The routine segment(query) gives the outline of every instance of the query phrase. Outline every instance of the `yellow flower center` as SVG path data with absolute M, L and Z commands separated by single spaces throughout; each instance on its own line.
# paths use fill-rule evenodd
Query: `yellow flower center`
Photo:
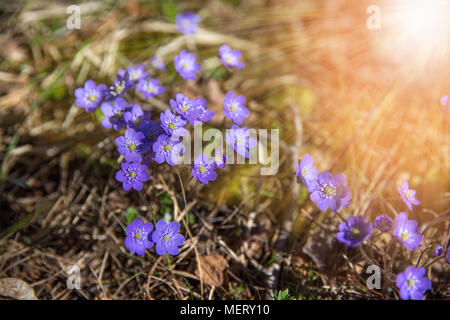
M 153 87 L 152 86 L 148 86 L 147 88 L 147 92 L 150 93 L 154 92 L 153 91 Z
M 133 144 L 130 144 L 129 147 L 130 150 L 133 150 L 137 147 Z
M 135 236 L 136 239 L 141 239 L 141 233 L 136 233 Z
M 90 95 L 88 99 L 91 101 L 94 101 L 95 100 L 95 96 L 94 95 Z
M 162 238 L 166 241 L 170 240 L 169 239 L 169 235 L 168 237 L 167 235 Z
M 352 232 L 353 234 L 353 235 L 357 237 L 358 236 L 360 235 L 360 231 L 359 230 L 355 228 L 355 230 L 354 228 Z
M 133 172 L 131 172 L 129 176 L 132 178 L 133 178 L 137 175 L 136 174 L 133 170 Z
M 167 145 L 163 148 L 167 151 L 170 151 L 171 150 L 171 146 L 169 145 Z
M 303 168 L 301 172 L 304 177 L 307 173 L 307 168 Z
M 411 280 L 407 280 L 409 281 L 407 282 L 409 286 L 414 286 L 415 283 L 414 280 L 410 279 Z
M 405 241 L 408 239 L 409 235 L 407 233 L 403 233 L 401 236 L 402 240 Z
M 203 173 L 207 170 L 202 166 L 199 168 L 199 170 L 202 174 Z
M 187 111 L 188 108 L 184 103 L 181 108 L 183 112 L 184 111 Z
M 326 188 L 326 193 L 330 195 L 331 193 L 332 195 L 334 191 L 333 188 L 329 187 Z
M 169 126 L 170 129 L 174 129 L 175 126 L 174 123 L 170 123 Z

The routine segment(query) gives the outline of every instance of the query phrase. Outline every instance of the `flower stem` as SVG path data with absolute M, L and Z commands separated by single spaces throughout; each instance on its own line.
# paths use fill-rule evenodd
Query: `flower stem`
M 166 253 L 165 252 L 165 256 L 169 269 L 171 269 L 171 265 L 168 254 Z

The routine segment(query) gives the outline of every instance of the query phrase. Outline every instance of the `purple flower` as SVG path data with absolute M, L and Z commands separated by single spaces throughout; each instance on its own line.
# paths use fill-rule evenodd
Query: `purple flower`
M 197 105 L 202 98 L 191 100 L 187 97 L 182 94 L 176 94 L 176 100 L 171 99 L 169 102 L 173 109 L 184 118 L 189 121 L 192 126 L 196 120 L 197 122 L 200 112 L 199 108 Z M 205 103 L 206 106 L 206 100 Z
M 140 80 L 137 85 L 137 89 L 142 93 L 145 98 L 151 98 L 155 96 L 160 95 L 165 89 L 165 87 L 159 85 L 159 81 L 156 79 L 151 79 L 147 81 L 145 80 Z
M 164 130 L 162 127 L 160 121 L 144 120 L 140 123 L 139 128 L 140 130 L 145 136 L 149 141 L 152 145 L 157 140 L 160 135 L 164 134 Z
M 178 156 L 184 152 L 184 146 L 178 141 L 171 139 L 171 137 L 163 134 L 158 137 L 157 141 L 153 145 L 153 150 L 155 153 L 154 159 L 157 163 L 161 164 L 165 161 L 170 165 L 174 165 L 178 164 L 180 160 Z
M 393 235 L 409 250 L 413 250 L 421 246 L 421 243 L 423 239 L 423 236 L 419 234 L 418 223 L 414 220 L 408 220 L 408 214 L 404 212 L 400 212 L 396 219 L 396 226 L 393 232 Z
M 308 191 L 312 191 L 312 187 L 317 184 L 318 177 L 319 175 L 317 169 L 313 168 L 314 161 L 313 157 L 308 154 L 305 154 L 302 159 L 300 163 L 297 162 L 296 165 L 297 170 L 296 171 L 296 176 L 300 178 L 305 186 L 307 187 Z
M 184 127 L 188 121 L 184 120 L 183 120 L 181 116 L 177 116 L 169 109 L 162 113 L 160 115 L 161 125 L 167 135 L 172 136 L 174 136 L 172 137 L 178 141 L 179 137 L 186 136 L 189 132 Z
M 311 184 L 310 199 L 316 203 L 320 210 L 325 210 L 329 208 L 334 211 L 340 210 L 338 208 L 349 206 L 352 196 L 346 183 L 346 178 L 344 174 L 340 174 L 332 175 L 328 172 L 323 172 L 319 174 L 317 182 L 313 184 Z
M 416 192 L 415 190 L 409 189 L 408 182 L 404 181 L 401 186 L 402 187 L 398 187 L 398 190 L 400 194 L 402 199 L 410 210 L 412 210 L 412 205 L 420 205 L 420 201 L 419 201 L 415 198 Z
M 147 72 L 146 73 L 146 68 L 145 64 L 139 64 L 141 65 L 131 67 L 126 70 L 127 71 L 123 70 L 122 69 L 118 71 L 118 75 L 123 77 L 125 76 L 125 72 L 128 72 L 130 80 L 135 81 L 143 80 L 151 76 L 151 73 Z
M 373 232 L 373 222 L 367 222 L 363 216 L 350 216 L 346 222 L 342 222 L 339 226 L 339 231 L 336 236 L 339 241 L 346 244 L 351 247 L 353 247 L 361 245 L 363 241 L 367 240 Z
M 225 136 L 226 144 L 232 145 L 235 151 L 242 156 L 246 158 L 250 157 L 249 149 L 255 148 L 257 145 L 257 140 L 250 138 L 250 133 L 248 128 L 246 127 L 239 128 L 237 125 L 233 125 L 231 129 L 228 129 Z
M 115 139 L 116 144 L 118 147 L 118 152 L 124 156 L 126 161 L 131 162 L 142 162 L 142 153 L 143 153 L 149 150 L 149 144 L 146 139 L 144 134 L 140 132 L 136 132 L 133 128 L 128 128 L 125 132 L 124 136 L 120 136 Z
M 207 122 L 208 122 L 216 115 L 213 111 L 206 109 L 206 100 L 203 98 L 198 98 L 193 100 L 194 107 L 197 111 L 197 116 L 196 121 Z
M 383 232 L 385 232 L 390 231 L 393 225 L 393 220 L 387 215 L 383 215 L 377 216 L 375 220 L 375 224 L 376 228 Z
M 174 58 L 174 63 L 176 71 L 180 74 L 181 77 L 187 80 L 195 80 L 196 76 L 195 73 L 201 70 L 201 66 L 196 63 L 196 58 L 195 54 L 185 51 L 187 50 L 182 50 L 179 55 Z
M 435 257 L 439 257 L 443 252 L 443 247 L 439 245 L 436 245 L 434 250 L 433 252 L 433 256 Z
M 125 246 L 131 253 L 135 253 L 138 255 L 145 255 L 145 250 L 152 247 L 154 243 L 148 239 L 153 229 L 153 223 L 143 223 L 142 219 L 136 219 L 126 227 L 126 231 Z
M 400 290 L 400 296 L 402 300 L 410 300 L 408 299 L 417 300 L 424 300 L 424 292 L 432 288 L 432 281 L 425 277 L 426 272 L 425 268 L 417 268 L 413 266 L 409 266 L 403 273 L 399 273 L 396 278 L 396 282 L 397 286 Z
M 138 191 L 143 189 L 143 182 L 150 180 L 150 175 L 146 171 L 147 167 L 136 162 L 121 162 L 121 170 L 117 172 L 115 176 L 116 180 L 123 183 L 123 189 L 128 191 L 132 188 Z
M 204 153 L 200 154 L 194 163 L 194 168 L 192 169 L 192 173 L 195 180 L 198 180 L 203 183 L 207 184 L 211 181 L 216 180 L 217 176 L 216 172 L 214 171 L 216 168 L 216 164 L 214 160 L 210 159 L 208 155 Z
M 449 101 L 449 96 L 447 95 L 445 95 L 441 97 L 440 101 L 441 105 L 445 107 L 447 106 Z
M 174 256 L 179 254 L 178 246 L 181 246 L 185 241 L 184 236 L 178 233 L 180 228 L 180 224 L 178 222 L 174 221 L 168 224 L 163 220 L 159 220 L 156 225 L 155 231 L 152 234 L 152 239 L 155 244 L 156 242 L 156 251 L 159 256 L 164 255 L 166 252 Z
M 165 69 L 165 65 L 164 62 L 160 56 L 155 55 L 151 58 L 150 63 L 150 67 L 151 67 L 158 70 L 163 70 Z
M 446 258 L 445 256 L 447 264 L 450 264 L 450 245 L 447 249 Z
M 140 120 L 144 118 L 144 112 L 140 106 L 141 105 L 135 105 L 129 104 L 131 105 L 128 105 L 129 110 L 124 113 L 124 119 L 126 123 L 129 127 L 135 128 L 136 124 L 138 124 Z M 149 113 L 148 116 L 150 115 Z
M 227 45 L 225 44 L 219 47 L 220 61 L 227 67 L 233 67 L 239 69 L 243 68 L 244 64 L 240 61 L 241 57 L 241 52 L 238 50 L 231 50 L 231 48 Z
M 230 120 L 235 122 L 236 124 L 241 125 L 243 124 L 243 119 L 249 117 L 249 110 L 244 106 L 245 100 L 245 96 L 241 95 L 235 97 L 234 93 L 230 91 L 226 95 L 223 101 L 224 112 L 226 117 Z
M 76 98 L 75 103 L 80 107 L 85 108 L 85 112 L 92 112 L 96 111 L 105 98 L 106 90 L 106 85 L 100 84 L 97 86 L 93 80 L 87 80 L 84 84 L 84 88 L 77 88 L 74 93 Z
M 225 154 L 221 148 L 219 148 L 215 150 L 214 157 L 213 159 L 216 164 L 217 168 L 223 169 L 226 166 L 227 158 Z
M 109 87 L 108 92 L 108 94 L 106 98 L 106 101 L 111 101 L 119 97 L 121 97 L 129 90 L 134 87 L 134 83 L 133 81 L 129 79 L 129 74 L 126 70 L 125 72 L 119 72 L 122 74 L 118 74 L 118 75 L 114 80 L 113 85 Z
M 188 11 L 188 12 L 182 14 L 178 14 L 176 17 L 176 29 L 183 33 L 183 34 L 188 35 L 196 33 L 198 28 L 198 24 L 201 20 L 200 16 Z
M 124 119 L 124 113 L 128 110 L 128 106 L 123 98 L 118 98 L 113 101 L 109 102 L 103 102 L 101 106 L 101 110 L 105 116 L 102 120 L 102 125 L 106 128 L 112 128 L 115 130 L 119 130 L 125 127 L 126 123 Z

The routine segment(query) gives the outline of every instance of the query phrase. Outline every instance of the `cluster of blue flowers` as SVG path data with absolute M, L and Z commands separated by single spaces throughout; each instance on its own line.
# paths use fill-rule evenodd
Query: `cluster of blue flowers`
M 160 114 L 159 121 L 152 120 L 150 112 L 141 108 L 139 104 L 128 104 L 125 99 L 125 94 L 134 87 L 145 98 L 151 98 L 159 95 L 165 90 L 146 68 L 144 63 L 124 70 L 120 69 L 110 88 L 103 84 L 98 85 L 92 80 L 86 80 L 84 87 L 75 89 L 76 105 L 83 108 L 88 112 L 95 112 L 99 107 L 103 114 L 102 125 L 106 128 L 111 128 L 117 131 L 125 129 L 124 135 L 115 139 L 117 150 L 125 159 L 115 177 L 117 181 L 121 182 L 124 190 L 141 190 L 144 182 L 150 179 L 147 170 L 152 161 L 159 164 L 166 163 L 173 166 L 179 163 L 184 152 L 183 137 L 189 133 L 186 124 L 195 125 L 210 121 L 216 114 L 206 108 L 206 100 L 202 98 L 191 99 L 179 92 L 174 99 L 170 99 L 169 103 L 172 109 L 168 109 Z M 234 92 L 228 92 L 223 100 L 224 112 L 227 118 L 237 124 L 233 126 L 226 136 L 226 143 L 233 146 L 237 153 L 249 158 L 249 149 L 256 147 L 256 140 L 250 139 L 247 127 L 240 128 L 236 125 L 243 125 L 243 119 L 249 117 L 249 111 L 245 106 L 245 97 L 241 95 L 235 96 Z M 195 179 L 206 184 L 217 179 L 216 168 L 224 168 L 226 161 L 226 157 L 222 150 L 218 148 L 212 158 L 208 155 L 203 153 L 195 160 L 192 172 Z M 174 59 L 175 69 L 182 78 L 190 80 L 196 80 L 196 73 L 201 70 L 201 66 L 197 63 L 195 54 L 182 50 Z M 187 36 L 197 32 L 200 17 L 192 12 L 187 12 L 176 17 L 176 28 Z M 239 50 L 233 50 L 227 45 L 222 45 L 219 49 L 219 56 L 224 66 L 240 69 L 244 67 Z M 150 67 L 157 70 L 164 70 L 165 66 L 162 57 L 154 55 L 150 60 Z
M 310 199 L 316 203 L 320 210 L 330 209 L 337 212 L 342 207 L 349 207 L 352 196 L 346 183 L 346 178 L 344 174 L 339 174 L 333 175 L 329 172 L 323 172 L 319 174 L 317 170 L 313 167 L 314 159 L 308 154 L 306 154 L 300 163 L 296 162 L 297 170 L 296 174 L 301 180 L 307 188 L 310 194 Z
M 309 154 L 305 154 L 300 163 L 296 163 L 296 175 L 303 183 L 309 191 L 311 200 L 316 203 L 320 210 L 330 209 L 337 212 L 341 207 L 350 206 L 351 194 L 346 184 L 346 179 L 344 174 L 332 175 L 328 172 L 319 173 L 313 166 L 314 160 Z M 425 277 L 425 269 L 409 266 L 404 272 L 397 275 L 397 284 L 402 299 L 423 299 L 425 291 L 429 290 L 432 284 L 430 280 Z M 355 247 L 360 245 L 372 235 L 374 227 L 372 222 L 367 222 L 364 216 L 351 216 L 345 221 L 340 224 L 336 239 L 350 247 Z M 408 214 L 401 211 L 395 219 L 395 227 L 392 235 L 407 249 L 411 251 L 422 246 L 423 236 L 416 220 L 408 220 Z M 401 198 L 407 206 L 409 210 L 413 210 L 413 205 L 420 205 L 420 201 L 415 198 L 416 191 L 409 188 L 408 182 L 404 181 L 398 189 Z M 383 232 L 388 232 L 393 228 L 394 222 L 388 215 L 383 214 L 376 217 L 375 222 L 375 228 Z M 436 246 L 433 253 L 434 257 L 440 257 L 443 253 L 442 246 Z M 446 255 L 446 261 L 450 264 L 450 246 Z
M 136 253 L 138 255 L 144 255 L 146 249 L 151 249 L 155 243 L 156 245 L 156 253 L 161 256 L 167 253 L 174 256 L 179 254 L 179 248 L 185 241 L 184 236 L 178 233 L 180 229 L 180 224 L 175 221 L 168 223 L 164 220 L 160 220 L 156 223 L 154 232 L 152 223 L 143 223 L 143 219 L 136 219 L 128 225 L 126 229 L 125 247 L 132 253 Z
M 94 112 L 100 109 L 104 117 L 101 122 L 103 127 L 118 131 L 125 129 L 123 134 L 115 139 L 117 150 L 124 158 L 120 170 L 116 172 L 115 179 L 121 183 L 124 190 L 142 190 L 144 182 L 150 179 L 148 168 L 153 161 L 159 164 L 166 163 L 172 166 L 179 164 L 184 151 L 183 139 L 189 132 L 185 125 L 196 125 L 210 121 L 216 114 L 206 108 L 206 100 L 202 98 L 191 99 L 180 93 L 169 101 L 170 108 L 160 113 L 159 120 L 152 120 L 150 112 L 142 109 L 139 104 L 129 104 L 125 99 L 127 93 L 135 87 L 143 98 L 152 98 L 163 93 L 166 89 L 147 70 L 146 64 L 140 64 L 126 69 L 119 69 L 112 85 L 108 87 L 104 84 L 97 85 L 93 80 L 87 80 L 82 87 L 75 90 L 75 104 L 89 112 Z M 161 255 L 167 252 L 172 255 L 178 254 L 178 246 L 184 242 L 184 238 L 177 234 L 180 225 L 175 221 L 167 225 L 163 220 L 156 223 L 156 230 L 152 234 L 153 226 L 150 222 L 145 224 L 138 218 L 127 227 L 125 245 L 131 252 L 141 255 L 156 242 L 156 252 Z M 241 95 L 235 96 L 234 92 L 228 92 L 223 101 L 225 116 L 235 123 L 226 135 L 226 143 L 233 146 L 236 152 L 248 158 L 250 149 L 256 147 L 256 141 L 249 137 L 249 130 L 245 127 L 239 127 L 249 115 L 249 111 L 245 106 L 245 97 Z M 224 168 L 227 160 L 222 149 L 216 149 L 212 158 L 204 152 L 194 160 L 192 172 L 194 178 L 204 184 L 214 181 L 217 177 L 215 170 Z M 173 61 L 176 71 L 183 79 L 194 80 L 201 67 L 197 62 L 195 54 L 182 49 Z M 198 24 L 201 20 L 199 16 L 190 11 L 176 16 L 176 28 L 187 36 L 198 32 Z M 225 44 L 219 47 L 219 58 L 225 67 L 240 69 L 244 67 L 239 50 L 233 50 Z M 150 68 L 154 70 L 166 70 L 162 56 L 154 55 L 149 62 Z

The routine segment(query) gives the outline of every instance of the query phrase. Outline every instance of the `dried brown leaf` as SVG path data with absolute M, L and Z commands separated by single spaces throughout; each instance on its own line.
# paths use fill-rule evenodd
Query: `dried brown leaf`
M 211 286 L 215 286 L 217 287 L 222 285 L 223 281 L 223 272 L 226 266 L 227 261 L 224 257 L 218 254 L 213 254 L 209 255 L 200 256 L 201 273 L 198 265 L 197 271 L 200 276 L 205 283 Z
M 24 281 L 16 278 L 4 278 L 0 280 L 0 295 L 16 299 L 23 300 L 37 300 L 33 288 Z

